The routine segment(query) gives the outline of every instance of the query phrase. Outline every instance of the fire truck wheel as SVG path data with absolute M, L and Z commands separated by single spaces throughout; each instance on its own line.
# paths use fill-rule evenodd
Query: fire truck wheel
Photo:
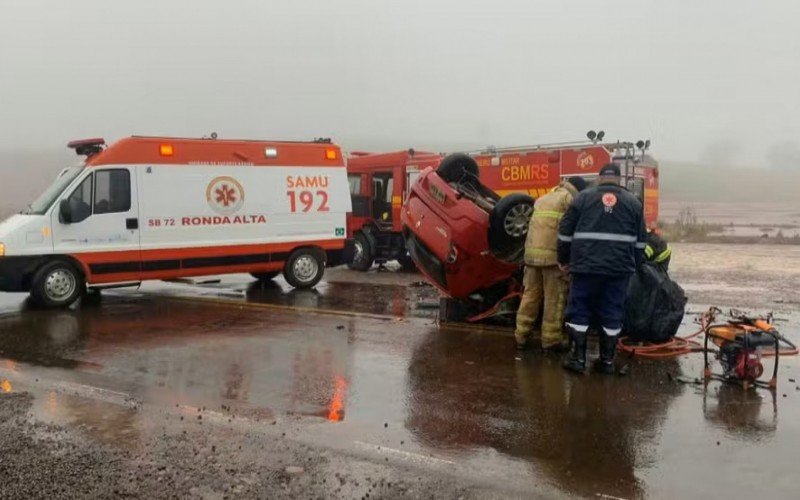
M 272 280 L 281 273 L 277 271 L 273 271 L 271 272 L 263 272 L 251 273 L 251 276 L 259 281 L 268 281 Z
M 437 173 L 441 178 L 447 182 L 458 182 L 468 173 L 467 180 L 476 180 L 478 176 L 478 166 L 475 160 L 467 154 L 461 153 L 456 153 L 447 156 L 442 160 L 437 169 Z
M 534 199 L 526 194 L 514 193 L 500 199 L 490 214 L 489 244 L 494 252 L 503 252 L 524 243 L 527 234 L 531 216 L 533 213 Z
M 323 277 L 325 266 L 325 254 L 321 250 L 313 248 L 303 248 L 294 251 L 290 256 L 285 265 L 284 270 L 284 276 L 287 282 L 293 287 L 302 289 L 314 287 Z
M 62 260 L 56 260 L 46 264 L 36 272 L 32 280 L 31 297 L 35 304 L 47 308 L 61 308 L 68 307 L 85 293 L 85 281 L 81 273 L 69 262 Z
M 354 236 L 355 241 L 354 246 L 353 258 L 352 262 L 348 263 L 348 267 L 353 270 L 362 271 L 367 271 L 372 267 L 374 259 L 372 248 L 366 235 L 360 232 Z

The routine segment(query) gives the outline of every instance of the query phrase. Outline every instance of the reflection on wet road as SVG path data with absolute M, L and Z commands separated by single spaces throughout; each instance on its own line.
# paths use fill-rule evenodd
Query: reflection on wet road
M 798 373 L 795 361 L 784 363 L 777 401 L 767 392 L 746 392 L 734 387 L 687 385 L 672 382 L 678 375 L 695 376 L 700 373 L 700 358 L 663 361 L 631 361 L 631 374 L 626 378 L 578 377 L 564 373 L 557 359 L 534 354 L 519 356 L 511 350 L 511 337 L 491 332 L 438 327 L 429 320 L 430 310 L 416 307 L 420 299 L 430 300 L 429 292 L 404 285 L 327 283 L 314 293 L 288 292 L 283 286 L 226 282 L 196 287 L 161 285 L 142 291 L 108 293 L 99 304 L 87 303 L 67 312 L 33 310 L 16 297 L 6 296 L 0 321 L 0 377 L 9 390 L 30 390 L 36 397 L 34 416 L 48 421 L 83 426 L 100 442 L 135 446 L 140 436 L 160 432 L 141 407 L 210 407 L 264 422 L 288 420 L 336 443 L 372 443 L 452 465 L 453 470 L 523 492 L 527 488 L 589 496 L 600 494 L 629 498 L 648 496 L 728 496 L 734 499 L 758 493 L 766 482 L 772 497 L 793 496 L 792 460 L 800 426 L 797 385 L 787 382 Z M 234 297 L 228 304 L 174 300 L 164 295 L 207 297 L 224 293 Z M 308 309 L 352 310 L 374 316 L 315 314 Z M 281 309 L 240 307 L 248 303 L 286 306 Z M 708 483 L 708 475 L 726 478 Z

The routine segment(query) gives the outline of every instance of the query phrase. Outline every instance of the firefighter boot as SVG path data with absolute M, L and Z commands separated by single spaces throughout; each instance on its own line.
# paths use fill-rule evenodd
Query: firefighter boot
M 563 365 L 563 367 L 567 370 L 579 373 L 584 373 L 586 366 L 587 332 L 585 331 L 581 332 L 570 326 L 568 328 L 571 349 Z
M 599 373 L 609 375 L 613 375 L 615 371 L 614 361 L 617 344 L 617 335 L 611 336 L 604 331 L 602 329 L 600 333 L 599 350 L 600 357 L 594 362 L 594 370 Z

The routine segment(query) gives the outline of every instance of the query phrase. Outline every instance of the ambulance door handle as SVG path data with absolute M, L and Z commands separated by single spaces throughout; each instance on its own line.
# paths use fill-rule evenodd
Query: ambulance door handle
M 138 219 L 136 218 L 130 218 L 126 219 L 126 228 L 129 230 L 136 230 L 139 228 Z

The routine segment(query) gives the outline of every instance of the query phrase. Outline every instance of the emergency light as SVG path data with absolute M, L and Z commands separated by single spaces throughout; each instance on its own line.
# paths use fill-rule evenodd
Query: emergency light
M 77 155 L 84 155 L 88 157 L 101 152 L 106 143 L 103 138 L 92 138 L 86 139 L 75 140 L 68 142 L 67 147 L 75 150 Z

